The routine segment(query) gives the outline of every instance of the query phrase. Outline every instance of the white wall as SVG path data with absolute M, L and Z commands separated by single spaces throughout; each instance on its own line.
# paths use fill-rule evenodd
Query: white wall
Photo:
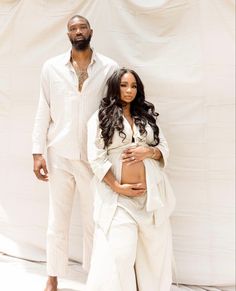
M 174 239 L 174 247 L 179 281 L 186 284 L 219 285 L 234 285 L 234 107 L 234 0 L 228 0 L 102 0 L 58 1 L 34 0 L 0 0 L 0 7 L 0 193 L 0 251 L 22 257 L 38 260 L 45 260 L 45 239 L 47 219 L 48 197 L 47 186 L 37 181 L 33 176 L 31 156 L 31 134 L 34 116 L 38 100 L 40 70 L 43 62 L 48 58 L 62 52 L 70 47 L 66 34 L 66 24 L 69 17 L 75 14 L 81 14 L 89 19 L 94 30 L 93 45 L 97 50 L 117 60 L 119 64 L 135 69 L 143 79 L 148 99 L 155 103 L 157 110 L 160 114 L 160 121 L 171 148 L 171 155 L 167 171 L 173 185 L 177 199 L 177 207 L 172 219 Z M 70 252 L 72 258 L 81 260 L 81 229 L 78 200 L 76 201 L 72 220 Z

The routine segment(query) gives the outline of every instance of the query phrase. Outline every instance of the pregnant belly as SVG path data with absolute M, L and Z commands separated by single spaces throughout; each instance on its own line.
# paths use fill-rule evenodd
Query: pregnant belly
M 123 163 L 122 165 L 121 178 L 121 184 L 134 183 L 142 183 L 146 184 L 145 167 L 143 162 L 141 161 L 136 163 L 128 165 L 127 163 Z

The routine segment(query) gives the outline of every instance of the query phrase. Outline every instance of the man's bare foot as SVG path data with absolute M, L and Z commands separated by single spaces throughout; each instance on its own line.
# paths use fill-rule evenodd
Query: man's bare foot
M 46 287 L 44 291 L 57 291 L 57 286 L 58 282 L 57 281 L 57 277 L 49 276 L 47 282 Z

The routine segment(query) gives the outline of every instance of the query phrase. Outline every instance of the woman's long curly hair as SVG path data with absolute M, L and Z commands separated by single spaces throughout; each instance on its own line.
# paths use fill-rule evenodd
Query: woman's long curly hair
M 124 131 L 124 125 L 123 108 L 124 104 L 120 98 L 120 85 L 122 76 L 127 73 L 131 73 L 134 77 L 136 81 L 137 85 L 137 93 L 135 99 L 131 102 L 130 107 L 130 112 L 136 126 L 138 126 L 141 135 L 146 135 L 147 133 L 145 128 L 148 123 L 152 127 L 154 135 L 154 142 L 149 146 L 155 146 L 159 144 L 159 129 L 156 123 L 156 119 L 159 114 L 156 112 L 153 104 L 145 100 L 144 86 L 141 80 L 136 72 L 130 69 L 122 68 L 115 71 L 110 77 L 107 81 L 107 90 L 106 95 L 101 101 L 99 108 L 99 112 L 98 116 L 99 120 L 99 126 L 101 130 L 101 136 L 104 141 L 104 147 L 109 146 L 112 142 L 113 136 L 116 129 L 119 133 L 123 140 L 127 137 Z

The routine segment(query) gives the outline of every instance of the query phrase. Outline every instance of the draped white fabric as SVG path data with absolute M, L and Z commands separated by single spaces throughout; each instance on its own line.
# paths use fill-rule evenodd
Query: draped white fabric
M 234 11 L 235 5 L 233 0 L 86 0 L 75 1 L 55 0 L 0 0 L 0 7 L 0 185 L 0 251 L 21 257 L 37 260 L 45 260 L 45 240 L 48 205 L 48 192 L 47 185 L 39 182 L 33 177 L 31 154 L 31 132 L 38 99 L 40 70 L 43 62 L 50 57 L 63 52 L 70 47 L 66 32 L 66 24 L 69 17 L 75 14 L 81 14 L 89 19 L 94 30 L 92 43 L 96 50 L 115 59 L 120 65 L 134 68 L 143 79 L 148 99 L 155 103 L 157 110 L 160 114 L 160 121 L 171 150 L 170 158 L 167 170 L 177 198 L 177 207 L 172 219 L 175 254 L 179 283 L 194 285 L 225 286 L 234 284 L 234 68 Z M 74 206 L 71 228 L 70 245 L 70 258 L 81 260 L 81 227 L 78 198 Z

